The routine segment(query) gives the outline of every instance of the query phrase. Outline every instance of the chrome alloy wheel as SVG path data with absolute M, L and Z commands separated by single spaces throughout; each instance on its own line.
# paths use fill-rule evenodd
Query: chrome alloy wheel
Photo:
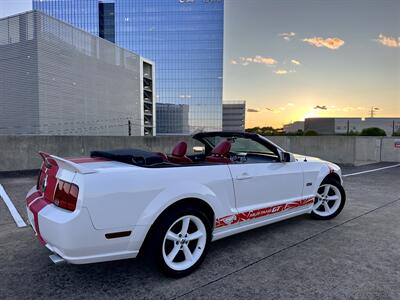
M 187 215 L 176 220 L 167 231 L 163 241 L 162 252 L 165 263 L 172 269 L 176 271 L 180 271 L 185 270 L 193 266 L 199 259 L 204 251 L 207 240 L 207 233 L 206 228 L 201 219 L 192 215 Z
M 342 198 L 340 191 L 336 186 L 329 184 L 322 184 L 319 188 L 316 196 L 315 201 L 313 208 L 313 212 L 317 215 L 324 217 L 330 216 L 336 212 L 340 206 Z

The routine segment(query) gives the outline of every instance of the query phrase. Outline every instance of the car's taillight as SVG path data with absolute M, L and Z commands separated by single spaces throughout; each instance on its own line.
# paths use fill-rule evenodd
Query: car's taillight
M 59 207 L 70 211 L 74 211 L 75 210 L 78 197 L 79 189 L 77 185 L 60 180 L 58 180 L 57 187 L 56 186 L 53 202 L 55 205 Z

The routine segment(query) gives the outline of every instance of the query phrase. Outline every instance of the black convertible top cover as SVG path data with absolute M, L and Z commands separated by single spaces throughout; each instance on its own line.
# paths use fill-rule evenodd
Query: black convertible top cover
M 100 151 L 92 151 L 90 157 L 99 157 L 106 158 L 112 160 L 130 164 L 141 166 L 149 166 L 165 162 L 163 158 L 160 154 L 153 152 L 137 149 L 114 149 L 116 150 Z

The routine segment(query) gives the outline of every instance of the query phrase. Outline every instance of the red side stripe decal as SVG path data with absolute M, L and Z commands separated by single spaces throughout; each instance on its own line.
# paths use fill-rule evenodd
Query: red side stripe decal
M 247 221 L 253 219 L 262 217 L 273 214 L 282 212 L 291 209 L 299 207 L 308 205 L 314 203 L 314 198 L 308 198 L 304 199 L 295 201 L 285 204 L 268 207 L 250 211 L 248 212 L 244 212 L 219 218 L 216 221 L 215 227 L 218 228 L 223 227 L 228 225 L 232 225 L 237 223 Z

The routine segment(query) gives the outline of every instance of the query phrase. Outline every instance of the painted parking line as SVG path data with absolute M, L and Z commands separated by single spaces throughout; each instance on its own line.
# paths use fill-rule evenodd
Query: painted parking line
M 341 176 L 343 177 L 347 177 L 359 175 L 363 174 L 368 173 L 374 172 L 387 169 L 398 167 L 400 166 L 400 164 L 396 164 L 394 165 L 388 166 L 374 169 L 358 172 L 348 174 L 344 175 Z
M 17 225 L 17 227 L 25 227 L 27 226 L 25 222 L 23 220 L 21 216 L 15 207 L 11 199 L 10 199 L 2 185 L 0 183 L 0 196 L 3 200 L 7 206 L 14 220 Z

